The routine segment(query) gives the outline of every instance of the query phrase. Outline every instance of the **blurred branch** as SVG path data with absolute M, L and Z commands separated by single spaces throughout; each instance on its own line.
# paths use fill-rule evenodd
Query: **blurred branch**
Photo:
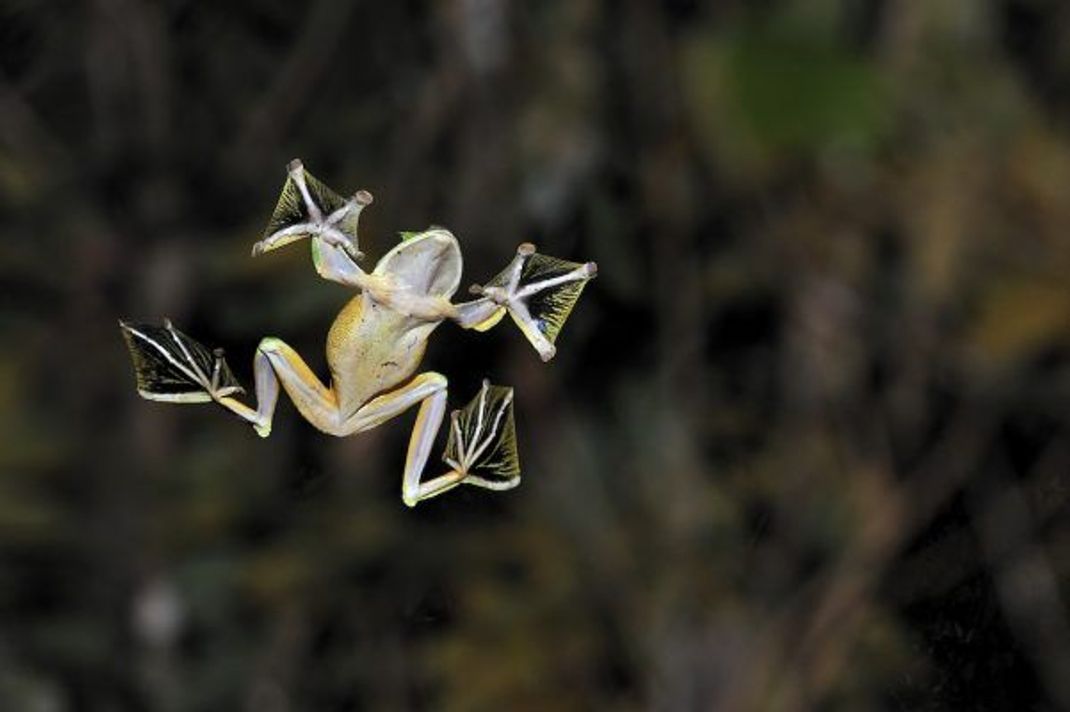
M 34 109 L 4 77 L 0 75 L 0 144 L 13 154 L 20 155 L 25 161 L 39 163 L 43 161 L 52 166 L 59 165 L 70 165 L 70 153 L 62 141 L 47 127 Z
M 1021 488 L 1003 467 L 994 467 L 991 474 L 971 487 L 969 500 L 974 527 L 994 575 L 999 596 L 1007 621 L 1033 661 L 1043 683 L 1056 706 L 1061 709 L 1070 709 L 1070 627 L 1055 573 L 1038 539 L 1030 509 Z
M 306 107 L 312 94 L 329 68 L 346 34 L 355 4 L 354 0 L 321 0 L 313 6 L 295 43 L 272 84 L 249 111 L 244 121 L 236 142 L 225 157 L 227 165 L 239 166 L 250 161 L 252 156 L 261 152 L 263 145 L 275 145 L 289 128 L 294 119 Z M 371 71 L 357 65 L 351 71 Z
M 787 710 L 808 710 L 826 699 L 832 687 L 838 683 L 872 609 L 878 605 L 874 591 L 893 564 L 902 547 L 927 526 L 976 470 L 988 445 L 990 427 L 982 423 L 968 406 L 964 406 L 960 415 L 923 463 L 898 484 L 893 476 L 890 461 L 877 466 L 855 461 L 845 465 L 845 477 L 850 481 L 859 527 L 840 555 L 798 596 L 795 603 L 784 608 L 761 640 L 748 675 L 735 686 L 728 698 L 727 709 L 756 709 L 769 699 L 771 682 L 778 679 L 774 689 Z

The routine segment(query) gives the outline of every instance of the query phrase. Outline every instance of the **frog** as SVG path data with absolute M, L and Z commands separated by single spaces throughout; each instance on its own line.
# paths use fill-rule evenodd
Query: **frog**
M 452 302 L 461 282 L 463 263 L 459 240 L 444 226 L 400 234 L 400 242 L 384 254 L 370 272 L 363 269 L 358 231 L 360 214 L 374 201 L 370 192 L 361 189 L 345 199 L 308 172 L 299 158 L 289 162 L 283 189 L 264 234 L 251 248 L 254 258 L 307 238 L 315 271 L 321 278 L 356 291 L 337 315 L 326 336 L 326 359 L 331 378 L 323 382 L 294 348 L 273 335 L 260 340 L 253 359 L 254 404 L 243 401 L 244 392 L 219 349 L 212 350 L 178 330 L 168 318 L 161 325 L 123 320 L 118 322 L 132 358 L 138 392 L 144 399 L 172 403 L 214 402 L 248 423 L 261 438 L 269 438 L 280 391 L 285 392 L 305 421 L 328 436 L 345 437 L 370 430 L 417 408 L 402 474 L 402 501 L 410 507 L 464 484 L 499 491 L 515 488 L 521 481 L 516 437 L 513 388 L 484 381 L 468 405 L 449 414 L 444 473 L 424 478 L 429 458 L 446 418 L 449 384 L 445 376 L 433 370 L 420 371 L 430 335 L 445 321 L 479 332 L 490 330 L 508 314 L 545 363 L 556 355 L 556 338 L 588 281 L 598 275 L 596 262 L 573 262 L 538 253 L 531 242 L 521 242 L 507 266 L 488 282 L 470 286 L 471 301 Z

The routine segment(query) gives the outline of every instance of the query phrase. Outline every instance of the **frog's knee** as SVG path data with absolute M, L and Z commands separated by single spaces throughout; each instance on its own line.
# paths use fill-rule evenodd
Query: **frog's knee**
M 448 381 L 446 377 L 438 372 L 430 371 L 420 373 L 417 377 L 435 390 L 445 390 L 448 385 Z
M 266 354 L 280 352 L 286 350 L 286 344 L 280 339 L 273 337 L 264 337 L 260 342 L 257 348 L 257 350 Z

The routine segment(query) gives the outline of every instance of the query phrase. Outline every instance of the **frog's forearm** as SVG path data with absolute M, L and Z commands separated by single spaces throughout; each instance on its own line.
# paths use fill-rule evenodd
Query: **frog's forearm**
M 383 288 L 375 282 L 378 275 L 372 275 L 365 288 L 365 292 L 374 300 L 401 314 L 429 321 L 439 321 L 458 318 L 456 307 L 445 298 L 440 296 L 415 294 L 407 290 L 399 289 L 394 289 L 389 286 Z
M 346 251 L 321 239 L 314 237 L 311 241 L 311 247 L 313 263 L 318 274 L 325 279 L 356 288 L 364 288 L 369 275 L 361 269 Z
M 460 326 L 466 329 L 474 329 L 478 331 L 485 331 L 497 324 L 506 312 L 506 308 L 484 297 L 474 300 L 453 305 L 457 315 L 451 318 Z

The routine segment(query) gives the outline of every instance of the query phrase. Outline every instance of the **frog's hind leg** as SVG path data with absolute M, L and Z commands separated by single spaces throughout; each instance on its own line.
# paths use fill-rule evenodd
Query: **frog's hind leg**
M 427 482 L 420 481 L 442 422 L 447 400 L 447 379 L 437 372 L 426 372 L 417 375 L 406 384 L 395 390 L 379 395 L 360 408 L 343 423 L 340 434 L 351 434 L 371 429 L 401 414 L 416 404 L 420 405 L 410 439 L 404 468 L 402 498 L 407 505 L 414 506 L 418 501 L 441 493 L 457 485 L 463 478 L 452 472 Z
M 257 408 L 248 406 L 236 397 L 244 392 L 226 363 L 221 349 L 211 350 L 175 328 L 166 318 L 161 326 L 119 321 L 132 358 L 139 394 L 146 399 L 176 403 L 216 402 L 253 424 L 259 434 L 265 437 L 270 433 L 272 415 L 277 401 L 280 379 L 302 413 L 322 430 L 338 422 L 333 393 L 321 384 L 293 350 L 277 339 L 264 339 L 258 348 L 254 362 Z
M 209 402 L 244 391 L 234 377 L 224 358 L 222 349 L 211 350 L 175 328 L 169 320 L 164 319 L 162 326 L 144 323 L 118 322 L 128 347 L 134 367 L 138 393 L 146 399 L 174 403 L 190 403 Z
M 424 405 L 412 436 L 403 485 L 403 500 L 410 506 L 464 484 L 500 491 L 514 488 L 521 482 L 512 405 L 513 393 L 511 388 L 492 385 L 484 379 L 481 390 L 465 408 L 451 412 L 449 437 L 443 460 L 451 468 L 449 472 L 426 481 L 420 481 L 420 475 L 442 419 L 442 409 L 428 410 L 427 425 L 433 424 L 433 429 L 423 427 Z M 445 392 L 440 403 L 445 405 Z M 424 458 L 418 461 L 413 455 Z
M 268 337 L 261 340 L 254 359 L 257 405 L 256 410 L 234 399 L 220 399 L 220 403 L 253 424 L 258 434 L 265 438 L 270 434 L 273 414 L 277 402 L 280 383 L 301 415 L 316 428 L 329 434 L 339 435 L 342 422 L 337 399 L 332 388 L 324 385 L 296 351 L 280 339 Z
M 512 389 L 491 385 L 485 381 L 479 395 L 462 411 L 454 411 L 450 420 L 450 433 L 444 460 L 451 469 L 444 474 L 424 481 L 421 478 L 443 421 L 447 399 L 447 380 L 440 373 L 428 372 L 418 375 L 401 388 L 380 395 L 354 413 L 342 426 L 343 435 L 373 428 L 419 403 L 420 407 L 410 439 L 403 475 L 402 498 L 408 506 L 443 493 L 461 484 L 469 484 L 495 490 L 511 489 L 520 482 L 515 440 L 515 429 L 512 412 Z

